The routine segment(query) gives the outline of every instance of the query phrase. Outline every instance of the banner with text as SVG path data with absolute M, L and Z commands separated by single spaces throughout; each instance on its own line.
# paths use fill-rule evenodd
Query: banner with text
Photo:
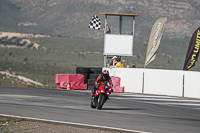
M 157 50 L 159 46 L 160 42 L 164 27 L 165 23 L 167 20 L 167 18 L 161 18 L 157 20 L 154 24 L 152 28 L 151 33 L 149 39 L 147 50 L 146 54 L 145 65 L 146 66 L 155 59 Z
M 194 67 L 196 62 L 197 62 L 199 53 L 200 43 L 200 26 L 194 33 L 190 41 L 190 43 L 188 47 L 187 55 L 186 56 L 184 65 L 183 70 L 188 70 L 193 67 Z

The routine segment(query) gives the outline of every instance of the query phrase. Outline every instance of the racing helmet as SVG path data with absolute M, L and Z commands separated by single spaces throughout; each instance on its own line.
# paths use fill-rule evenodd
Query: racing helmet
M 105 77 L 105 80 L 108 80 L 109 76 L 109 71 L 107 70 L 104 70 L 102 73 L 104 79 Z

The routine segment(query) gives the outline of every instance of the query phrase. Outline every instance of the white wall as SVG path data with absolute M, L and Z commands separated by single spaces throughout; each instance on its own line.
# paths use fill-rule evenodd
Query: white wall
M 108 70 L 109 72 L 110 77 L 111 76 L 115 76 L 115 69 L 113 68 L 114 69 L 107 68 L 103 68 L 103 70 Z
M 111 69 L 107 68 L 103 68 L 103 70 L 105 69 L 109 70 L 111 76 L 116 76 L 121 78 L 121 86 L 125 86 L 125 92 L 140 93 L 148 94 L 161 95 L 176 96 L 180 97 L 184 96 L 185 97 L 196 98 L 200 98 L 200 72 L 196 72 L 176 70 L 171 70 L 153 69 L 133 68 L 115 68 Z
M 152 69 L 146 69 L 144 72 L 144 94 L 150 94 L 163 95 L 178 96 L 182 96 L 183 86 L 183 72 L 170 70 L 166 70 Z
M 121 87 L 125 86 L 125 92 L 131 92 L 138 93 L 142 93 L 143 75 L 143 69 L 133 68 L 113 68 L 111 69 L 107 68 L 103 68 L 106 69 L 110 72 L 110 76 L 116 76 L 121 78 L 121 85 L 120 85 Z
M 184 97 L 199 98 L 200 98 L 200 72 L 191 72 L 187 71 L 186 73 L 185 71 L 184 82 Z
M 124 77 L 122 78 L 121 79 L 121 86 L 125 86 L 125 92 L 131 92 L 138 93 L 142 93 L 143 76 L 143 71 L 140 69 L 128 68 L 130 69 L 124 68 L 115 68 L 116 70 L 116 76 L 120 77 Z

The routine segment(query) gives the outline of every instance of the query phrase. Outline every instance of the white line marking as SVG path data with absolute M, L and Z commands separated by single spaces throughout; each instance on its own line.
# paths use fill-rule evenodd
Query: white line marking
M 10 97 L 14 98 L 12 97 L 17 98 L 36 98 L 41 97 L 43 96 L 38 96 L 26 95 L 22 95 L 8 94 L 0 94 L 1 97 Z
M 44 119 L 37 118 L 27 117 L 13 115 L 1 114 L 0 115 L 0 116 L 9 117 L 21 118 L 26 119 L 33 120 L 42 121 L 49 122 L 58 123 L 65 124 L 76 125 L 80 126 L 93 127 L 101 128 L 106 129 L 110 129 L 122 131 L 132 132 L 139 133 L 149 133 L 151 132 L 140 131 L 136 130 L 126 129 L 114 127 L 103 126 L 97 125 L 86 124 L 80 123 L 69 122 L 61 121 L 52 120 Z
M 110 98 L 117 99 L 131 100 L 133 99 L 134 100 L 142 100 L 155 101 L 168 101 L 181 102 L 193 102 L 200 103 L 200 100 L 192 100 L 178 99 L 164 99 L 160 98 L 162 99 L 154 98 L 144 98 L 146 97 L 142 98 L 144 97 L 138 98 L 133 98 L 135 97 L 130 98 L 116 97 L 112 97 Z
M 132 96 L 136 97 L 140 97 L 153 98 L 167 98 L 169 99 L 178 98 L 176 97 L 165 96 L 155 95 L 141 94 L 136 94 L 122 93 L 114 93 L 115 95 L 119 95 L 128 97 Z
M 164 103 L 156 102 L 158 103 L 152 102 L 145 102 L 148 103 L 154 104 L 165 105 L 175 105 L 188 106 L 200 106 L 199 104 L 185 103 L 173 103 L 167 102 L 169 103 Z

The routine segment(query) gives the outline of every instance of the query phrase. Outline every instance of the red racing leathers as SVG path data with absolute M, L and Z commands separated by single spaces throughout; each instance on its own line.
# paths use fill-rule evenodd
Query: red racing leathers
M 98 75 L 96 82 L 95 80 L 95 86 L 98 87 L 99 87 L 102 81 L 107 81 L 109 84 L 111 89 L 113 86 L 112 81 L 110 76 L 109 75 L 108 79 L 106 79 L 102 76 L 104 75 L 102 73 L 99 77 Z

